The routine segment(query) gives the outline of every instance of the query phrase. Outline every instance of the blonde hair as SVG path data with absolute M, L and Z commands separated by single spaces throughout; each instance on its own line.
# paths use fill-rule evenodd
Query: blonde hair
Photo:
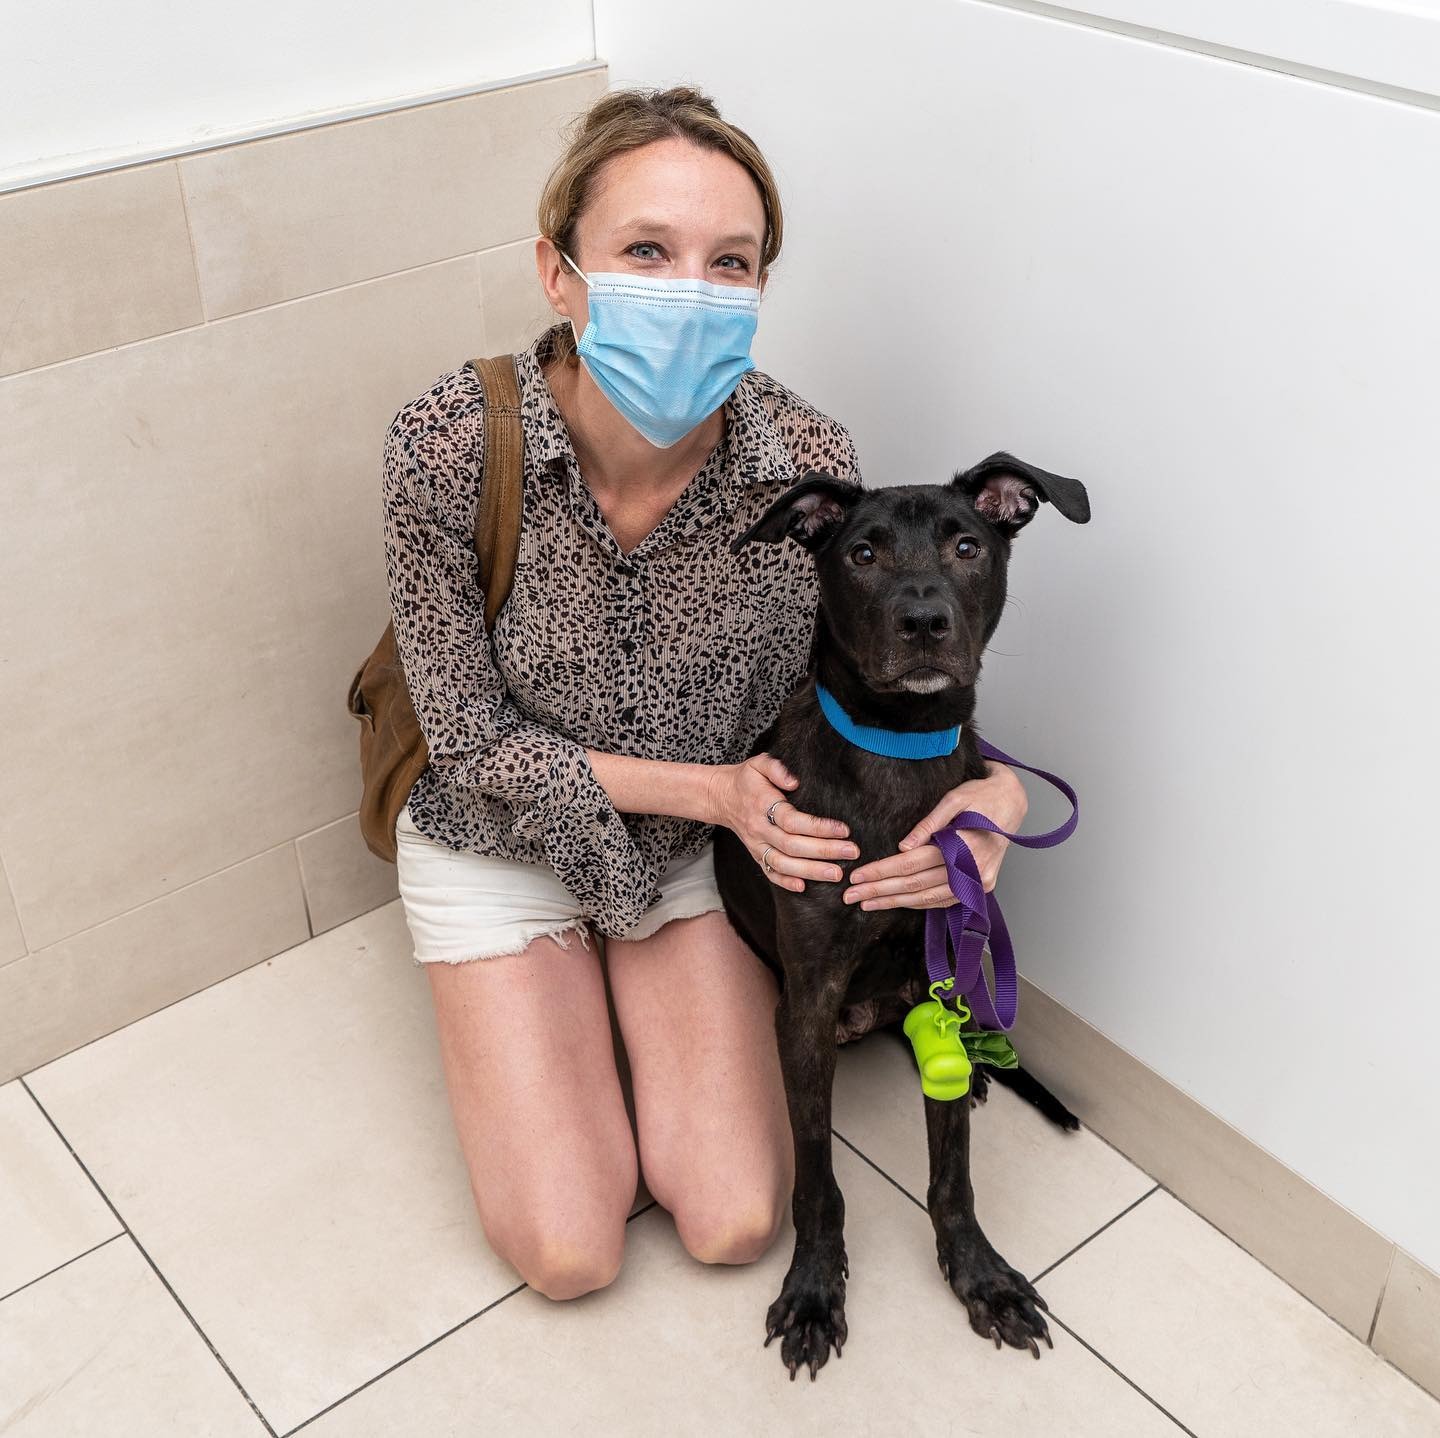
M 601 97 L 567 130 L 566 148 L 551 171 L 540 196 L 537 214 L 539 233 L 572 256 L 576 227 L 592 196 L 597 175 L 611 158 L 658 140 L 679 136 L 698 146 L 729 155 L 748 171 L 760 192 L 766 219 L 757 283 L 779 256 L 782 237 L 782 212 L 777 183 L 761 151 L 746 132 L 722 118 L 712 99 L 692 87 L 678 86 L 662 90 L 637 88 L 617 90 Z M 557 335 L 553 356 L 574 363 L 574 337 L 568 326 Z

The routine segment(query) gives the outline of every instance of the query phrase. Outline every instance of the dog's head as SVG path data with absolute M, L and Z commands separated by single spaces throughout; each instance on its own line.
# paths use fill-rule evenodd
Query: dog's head
M 975 684 L 985 648 L 1002 615 L 1011 542 L 1046 501 L 1074 523 L 1089 521 L 1088 495 L 1082 482 L 1037 468 L 1001 450 L 942 485 L 903 485 L 868 490 L 815 471 L 804 474 L 750 528 L 732 540 L 732 551 L 750 542 L 782 543 L 789 538 L 815 554 L 823 639 L 837 648 L 865 686 L 875 693 L 933 694 Z

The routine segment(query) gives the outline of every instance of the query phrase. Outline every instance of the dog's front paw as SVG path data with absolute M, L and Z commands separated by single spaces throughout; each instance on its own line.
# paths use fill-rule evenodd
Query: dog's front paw
M 848 1333 L 845 1317 L 845 1279 L 848 1271 L 842 1251 L 838 1263 L 792 1265 L 780 1295 L 768 1309 L 765 1347 L 777 1336 L 781 1338 L 781 1356 L 793 1382 L 799 1366 L 808 1366 L 813 1382 L 819 1368 L 827 1362 L 832 1344 L 838 1358 Z
M 1027 1279 L 1004 1261 L 981 1236 L 977 1244 L 972 1237 L 967 1241 L 941 1246 L 939 1260 L 942 1273 L 966 1309 L 970 1325 L 977 1334 L 994 1339 L 997 1349 L 1006 1344 L 1019 1348 L 1028 1348 L 1037 1360 L 1041 1355 L 1037 1340 L 1043 1340 L 1050 1348 L 1054 1347 L 1042 1309 L 1049 1307 Z

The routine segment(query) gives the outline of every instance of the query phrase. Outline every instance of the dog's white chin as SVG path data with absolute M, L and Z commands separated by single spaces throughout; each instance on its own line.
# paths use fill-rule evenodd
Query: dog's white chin
M 950 674 L 934 668 L 922 668 L 900 676 L 896 681 L 899 686 L 909 692 L 924 694 L 933 693 L 950 686 L 955 682 Z

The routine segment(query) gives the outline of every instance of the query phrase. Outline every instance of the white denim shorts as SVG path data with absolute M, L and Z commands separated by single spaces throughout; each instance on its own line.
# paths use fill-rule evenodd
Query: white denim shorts
M 548 935 L 567 950 L 567 931 L 577 931 L 588 950 L 588 922 L 578 902 L 548 865 L 454 850 L 423 835 L 414 824 L 406 804 L 399 813 L 396 826 L 398 882 L 405 916 L 414 942 L 414 963 L 453 962 L 517 954 L 538 936 Z M 690 917 L 723 907 L 714 876 L 713 841 L 697 855 L 675 861 L 660 877 L 661 897 L 623 937 L 628 940 L 649 937 L 672 918 Z

